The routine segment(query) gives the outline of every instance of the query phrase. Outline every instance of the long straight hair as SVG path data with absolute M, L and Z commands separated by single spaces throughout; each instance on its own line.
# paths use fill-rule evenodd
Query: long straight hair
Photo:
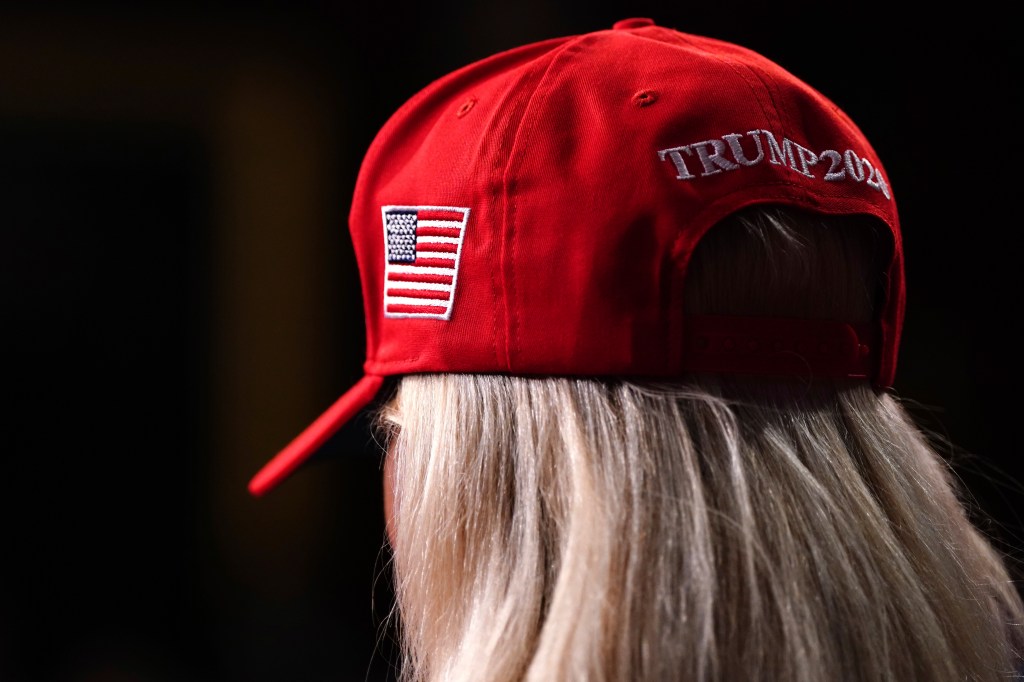
M 437 374 L 405 377 L 377 420 L 389 453 L 391 536 L 402 677 L 409 682 L 692 681 L 1003 681 L 1021 664 L 1023 607 L 1007 560 L 970 520 L 965 497 L 947 461 L 893 393 L 875 390 L 866 382 L 702 376 L 671 384 L 618 379 Z M 824 218 L 768 208 L 745 211 L 713 229 L 698 248 L 687 283 L 687 306 L 692 312 L 789 315 L 867 322 L 878 305 L 888 248 L 868 220 Z

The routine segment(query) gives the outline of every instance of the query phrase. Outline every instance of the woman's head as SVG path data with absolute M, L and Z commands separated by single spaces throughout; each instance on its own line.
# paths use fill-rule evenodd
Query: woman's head
M 1005 616 L 1021 610 L 998 556 L 970 525 L 946 467 L 894 398 L 862 381 L 696 376 L 685 382 L 659 383 L 613 378 L 430 374 L 406 377 L 379 417 L 388 447 L 389 519 L 406 674 L 413 680 L 649 680 L 996 679 L 1009 664 Z M 703 313 L 802 315 L 858 321 L 871 318 L 891 244 L 866 221 L 831 220 L 773 208 L 749 210 L 716 227 L 694 256 L 687 305 Z
M 1024 610 L 997 553 L 969 523 L 950 472 L 891 392 L 904 312 L 903 251 L 894 195 L 877 154 L 857 125 L 828 98 L 774 62 L 744 47 L 655 25 L 648 19 L 627 19 L 608 29 L 520 46 L 470 64 L 431 83 L 397 110 L 374 139 L 358 175 L 349 221 L 361 277 L 367 338 L 364 378 L 255 476 L 249 490 L 260 495 L 284 479 L 380 392 L 387 376 L 400 384 L 378 419 L 385 437 L 388 529 L 393 547 L 404 673 L 410 680 L 630 680 L 980 680 L 1000 678 L 1012 664 L 1006 624 L 1024 619 Z

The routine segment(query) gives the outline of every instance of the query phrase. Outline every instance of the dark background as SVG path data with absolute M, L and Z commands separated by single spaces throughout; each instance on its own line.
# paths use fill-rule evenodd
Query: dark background
M 308 468 L 263 499 L 248 496 L 248 477 L 358 378 L 363 350 L 361 303 L 345 222 L 357 168 L 370 139 L 392 111 L 426 83 L 470 61 L 530 41 L 606 28 L 622 17 L 645 16 L 667 26 L 743 43 L 773 58 L 829 95 L 860 124 L 881 156 L 900 207 L 907 253 L 908 311 L 896 387 L 926 426 L 957 446 L 949 452 L 980 524 L 1016 562 L 1024 549 L 1016 389 L 1022 378 L 1018 320 L 1021 315 L 1018 249 L 1022 107 L 1014 23 L 976 2 L 954 15 L 892 16 L 877 3 L 512 3 L 148 3 L 67 4 L 10 2 L 0 5 L 0 247 L 5 409 L 0 517 L 0 682 L 385 680 L 392 652 L 384 622 L 390 604 L 376 451 L 365 428 L 349 428 Z

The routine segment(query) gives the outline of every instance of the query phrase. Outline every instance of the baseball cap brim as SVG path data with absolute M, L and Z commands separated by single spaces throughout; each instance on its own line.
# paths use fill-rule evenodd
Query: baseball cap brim
M 375 375 L 365 375 L 322 414 L 267 463 L 260 470 L 249 482 L 248 489 L 252 495 L 261 496 L 275 487 L 315 453 L 327 440 L 364 408 L 376 397 L 384 382 L 384 377 Z

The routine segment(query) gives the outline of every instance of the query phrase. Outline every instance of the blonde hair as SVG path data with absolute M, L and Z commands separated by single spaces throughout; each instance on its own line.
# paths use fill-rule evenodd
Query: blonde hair
M 754 680 L 801 682 L 844 680 L 1004 680 L 1020 662 L 1022 603 L 1003 557 L 970 521 L 951 469 L 893 393 L 874 390 L 867 382 L 701 376 L 670 384 L 621 379 L 468 375 L 406 376 L 378 419 L 393 459 L 394 517 L 392 541 L 402 679 L 432 682 Z M 881 271 L 888 252 L 862 221 L 826 219 L 763 208 L 746 211 L 715 228 L 698 248 L 687 284 L 687 304 L 694 312 L 768 313 L 862 321 L 871 319 L 881 283 L 863 273 Z

